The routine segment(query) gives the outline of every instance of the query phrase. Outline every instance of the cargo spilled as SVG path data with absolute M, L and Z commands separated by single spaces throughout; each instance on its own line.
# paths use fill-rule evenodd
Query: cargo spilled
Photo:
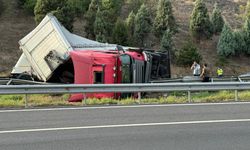
M 114 44 L 102 43 L 84 38 L 71 33 L 61 25 L 53 15 L 48 14 L 36 28 L 25 37 L 18 42 L 23 53 L 12 71 L 12 76 L 16 78 L 31 79 L 39 81 L 55 83 L 76 84 L 101 84 L 132 83 L 147 83 L 153 80 L 170 78 L 170 60 L 169 53 L 163 53 L 152 50 L 147 50 L 140 48 L 122 46 Z M 105 97 L 118 98 L 125 96 L 121 94 L 109 93 L 96 93 L 92 94 L 88 94 L 87 97 L 92 97 L 101 98 Z M 72 101 L 78 100 L 82 98 L 82 94 L 80 95 L 73 95 L 71 98 Z

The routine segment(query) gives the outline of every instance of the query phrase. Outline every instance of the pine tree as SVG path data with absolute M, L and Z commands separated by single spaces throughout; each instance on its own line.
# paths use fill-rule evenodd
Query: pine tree
M 92 0 L 89 6 L 89 8 L 87 12 L 86 13 L 85 17 L 86 23 L 84 27 L 85 29 L 86 34 L 87 32 L 87 37 L 91 39 L 95 39 L 94 25 L 96 17 L 97 9 L 98 11 L 99 0 Z
M 101 26 L 103 26 L 103 30 L 101 33 L 103 35 L 107 41 L 108 42 L 112 42 L 112 32 L 114 28 L 114 24 L 116 21 L 119 14 L 118 12 L 120 11 L 122 4 L 121 0 L 101 0 L 101 2 L 99 6 L 99 16 L 96 15 L 96 19 L 98 18 L 101 20 L 102 24 Z M 93 29 L 95 30 L 95 36 L 101 34 L 98 32 L 96 32 L 96 30 L 101 30 L 99 29 Z M 100 26 L 96 23 L 97 22 L 99 21 L 95 21 L 95 26 L 94 28 L 97 28 L 95 27 Z
M 250 53 L 250 18 L 246 20 L 244 26 L 243 30 L 244 32 L 244 39 L 246 47 L 245 52 L 245 53 L 249 55 Z
M 221 56 L 222 56 L 226 57 L 231 55 L 235 55 L 235 50 L 237 43 L 235 43 L 235 40 L 233 32 L 229 25 L 225 23 L 217 46 L 217 53 Z
M 173 53 L 173 42 L 172 37 L 172 33 L 169 29 L 165 31 L 161 41 L 161 46 L 160 50 L 164 52 L 170 51 L 169 52 Z
M 73 29 L 74 12 L 72 8 L 67 5 L 67 0 L 38 0 L 36 4 L 34 12 L 35 16 L 35 20 L 38 25 L 44 17 L 49 13 L 53 13 L 57 18 L 68 30 L 72 31 Z
M 234 47 L 235 51 L 235 54 L 238 55 L 242 53 L 246 52 L 247 46 L 246 48 L 245 35 L 244 31 L 240 30 L 237 30 L 233 32 L 235 44 L 235 49 Z
M 34 10 L 37 0 L 27 0 L 23 1 L 23 6 L 24 10 L 25 10 L 29 13 L 33 15 L 34 14 Z
M 221 14 L 221 10 L 218 8 L 217 3 L 215 3 L 211 18 L 211 22 L 213 26 L 213 32 L 216 34 L 221 32 L 223 28 L 224 24 L 224 20 Z
M 118 18 L 116 22 L 115 27 L 113 31 L 113 42 L 120 45 L 124 45 L 124 46 L 128 44 L 128 33 L 127 28 L 125 22 Z
M 194 8 L 191 15 L 190 24 L 190 31 L 192 36 L 197 39 L 206 38 L 210 38 L 212 35 L 212 27 L 209 16 L 208 11 L 204 2 L 202 1 L 204 0 L 196 0 Z
M 133 11 L 133 12 L 137 13 L 137 12 L 139 9 L 141 5 L 142 5 L 144 0 L 127 0 L 128 5 L 129 7 L 129 11 Z
M 75 13 L 79 16 L 83 15 L 88 9 L 88 7 L 90 4 L 91 0 L 68 0 L 68 4 L 73 8 L 74 8 Z
M 135 17 L 135 31 L 134 36 L 136 40 L 137 41 L 139 46 L 144 46 L 145 43 L 144 42 L 145 38 L 150 31 L 151 29 L 150 27 L 151 23 L 150 14 L 147 7 L 143 4 L 142 5 Z
M 168 28 L 172 33 L 175 33 L 177 30 L 177 25 L 173 14 L 172 5 L 170 1 L 171 0 L 160 0 L 158 3 L 158 9 L 157 7 L 156 17 L 154 21 L 154 25 L 153 25 L 156 36 L 161 37 Z
M 134 41 L 134 37 L 135 23 L 135 15 L 133 11 L 131 11 L 127 19 L 126 18 L 126 23 L 128 34 L 128 45 L 133 46 L 134 46 L 135 42 Z
M 96 18 L 94 24 L 94 31 L 96 38 L 97 41 L 102 42 L 107 42 L 107 38 L 106 37 L 107 33 L 106 33 L 107 31 L 105 27 L 105 23 L 103 15 L 101 10 L 99 8 L 96 15 Z
M 186 43 L 178 52 L 176 56 L 176 61 L 178 65 L 183 66 L 190 66 L 193 62 L 194 60 L 198 62 L 200 62 L 202 60 L 202 56 L 199 54 L 198 49 L 193 43 L 189 41 L 189 42 Z
M 245 12 L 244 16 L 245 20 L 250 19 L 250 0 L 248 0 L 247 3 L 246 7 L 245 8 Z

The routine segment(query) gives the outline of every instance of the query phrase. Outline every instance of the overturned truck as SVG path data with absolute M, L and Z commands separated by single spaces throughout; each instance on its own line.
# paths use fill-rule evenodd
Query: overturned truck
M 170 78 L 170 62 L 169 53 L 156 52 L 152 50 L 147 50 L 139 48 L 121 46 L 114 44 L 102 43 L 84 38 L 71 33 L 61 25 L 53 15 L 48 14 L 36 28 L 26 36 L 18 42 L 23 53 L 12 71 L 12 76 L 18 78 L 29 78 L 44 82 L 61 83 L 90 84 L 105 84 L 128 83 L 146 83 L 157 79 Z M 112 93 L 104 94 L 94 94 L 96 93 L 87 95 L 89 97 L 95 97 L 99 98 L 106 97 L 118 98 L 122 95 Z M 75 99 L 80 99 L 77 95 Z

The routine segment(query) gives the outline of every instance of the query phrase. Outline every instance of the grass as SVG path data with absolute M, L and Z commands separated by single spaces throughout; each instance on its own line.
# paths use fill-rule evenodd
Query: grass
M 68 102 L 69 95 L 28 95 L 28 103 L 29 107 L 49 107 L 72 106 L 81 106 L 86 105 L 90 106 L 97 105 L 124 105 L 147 104 L 175 104 L 186 103 L 188 102 L 187 97 L 187 92 L 174 92 L 172 93 L 168 93 L 167 97 L 149 98 L 144 98 L 140 100 L 134 98 L 130 98 L 119 100 L 106 98 L 102 99 L 89 99 L 85 102 L 73 103 Z M 218 92 L 192 92 L 192 102 L 197 103 L 225 102 L 234 101 L 235 95 L 234 91 L 222 91 Z M 23 108 L 25 105 L 25 95 L 0 95 L 0 108 Z M 239 91 L 238 96 L 239 94 L 239 101 L 250 101 L 250 91 Z

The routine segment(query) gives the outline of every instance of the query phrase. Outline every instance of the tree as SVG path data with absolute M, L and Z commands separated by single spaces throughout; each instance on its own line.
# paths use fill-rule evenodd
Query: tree
M 173 55 L 173 42 L 172 37 L 172 33 L 169 29 L 165 31 L 161 41 L 161 46 L 160 50 L 164 52 L 167 52 L 168 51 L 172 53 Z
M 34 15 L 34 10 L 37 0 L 25 0 L 23 3 L 23 8 L 29 13 L 33 15 Z
M 134 46 L 135 42 L 134 41 L 134 37 L 135 23 L 135 15 L 133 11 L 131 11 L 127 19 L 126 18 L 126 23 L 128 34 L 128 45 L 133 46 Z
M 116 22 L 121 6 L 122 5 L 121 0 L 101 0 L 101 2 L 99 6 L 98 12 L 97 13 L 94 27 L 95 35 L 99 35 L 102 34 L 108 42 L 112 42 L 112 34 L 114 27 L 114 23 Z M 98 25 L 98 21 L 99 23 L 101 20 L 101 25 Z M 97 26 L 102 26 L 103 29 L 102 29 L 99 27 Z M 99 31 L 102 30 L 101 32 Z M 118 3 L 119 2 L 121 3 Z M 96 29 L 97 28 L 99 29 Z
M 246 48 L 244 52 L 249 55 L 250 53 L 250 18 L 246 20 L 244 26 L 243 30 L 244 32 L 244 39 L 246 47 Z
M 224 24 L 224 20 L 221 14 L 221 10 L 218 8 L 217 3 L 215 3 L 211 18 L 211 22 L 213 26 L 213 32 L 216 34 L 221 32 L 223 28 Z
M 145 43 L 144 42 L 145 38 L 150 31 L 151 30 L 150 26 L 151 28 L 151 23 L 150 14 L 147 8 L 143 3 L 142 5 L 135 17 L 135 31 L 134 36 L 139 45 L 140 46 L 144 46 Z
M 220 56 L 227 57 L 231 55 L 235 55 L 235 50 L 237 43 L 235 43 L 235 38 L 232 30 L 228 24 L 226 23 L 225 23 L 220 37 L 219 40 L 217 47 L 217 52 Z
M 94 25 L 96 17 L 97 9 L 98 11 L 99 0 L 92 0 L 89 6 L 89 8 L 87 12 L 86 13 L 85 17 L 86 23 L 84 27 L 85 29 L 86 34 L 87 32 L 87 37 L 93 39 L 95 39 Z
M 245 33 L 241 30 L 236 30 L 233 32 L 235 44 L 235 49 L 234 47 L 235 51 L 235 55 L 236 53 L 237 55 L 242 53 L 245 52 L 246 52 L 247 46 L 246 48 L 245 35 L 244 37 Z
M 35 16 L 35 20 L 38 25 L 44 17 L 49 13 L 53 13 L 57 18 L 68 30 L 72 31 L 73 29 L 74 12 L 72 8 L 67 5 L 68 0 L 38 0 L 36 4 L 34 12 Z
M 209 16 L 208 11 L 204 2 L 202 1 L 204 0 L 196 0 L 194 8 L 192 12 L 190 22 L 190 26 L 189 26 L 191 34 L 194 38 L 199 39 L 204 38 L 204 37 L 208 39 L 209 38 L 212 36 L 212 27 Z
M 246 7 L 245 8 L 245 12 L 244 16 L 245 20 L 250 19 L 250 0 L 248 0 L 247 3 Z
M 202 56 L 199 53 L 197 48 L 193 43 L 189 41 L 189 42 L 186 43 L 178 52 L 176 56 L 176 61 L 178 65 L 183 66 L 190 66 L 193 62 L 194 60 L 198 62 L 200 62 L 202 60 Z
M 77 15 L 80 16 L 82 15 L 88 10 L 91 0 L 68 0 L 68 4 L 72 7 Z
M 158 6 L 156 14 L 156 18 L 155 18 L 153 26 L 156 36 L 161 37 L 168 28 L 172 33 L 175 33 L 177 30 L 177 25 L 173 14 L 172 5 L 170 1 L 171 0 L 161 0 L 158 2 Z
M 94 24 L 94 31 L 96 38 L 97 41 L 102 42 L 107 42 L 107 38 L 105 36 L 108 34 L 106 33 L 107 31 L 105 27 L 105 21 L 103 17 L 102 12 L 99 8 L 96 15 L 96 18 Z
M 133 11 L 133 12 L 137 13 L 137 12 L 142 4 L 143 4 L 143 0 L 127 0 L 128 5 L 129 7 L 129 11 Z
M 116 22 L 115 27 L 113 31 L 113 42 L 120 45 L 124 45 L 124 46 L 128 44 L 128 33 L 126 25 L 124 21 L 122 21 L 119 17 Z

